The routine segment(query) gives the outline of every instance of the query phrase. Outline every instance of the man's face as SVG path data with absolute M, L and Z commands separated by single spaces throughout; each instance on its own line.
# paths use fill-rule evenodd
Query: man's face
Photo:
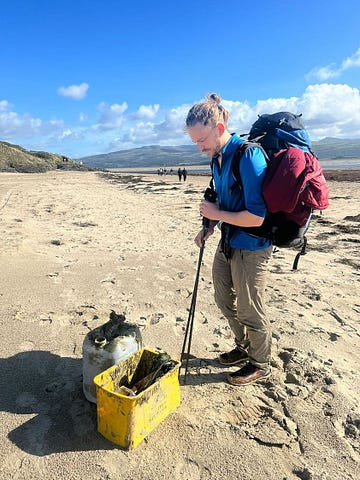
M 193 143 L 197 144 L 197 147 L 200 152 L 205 154 L 208 158 L 212 158 L 215 154 L 220 152 L 221 148 L 219 132 L 218 126 L 213 127 L 209 126 L 205 126 L 197 122 L 193 127 L 188 128 L 187 131 Z

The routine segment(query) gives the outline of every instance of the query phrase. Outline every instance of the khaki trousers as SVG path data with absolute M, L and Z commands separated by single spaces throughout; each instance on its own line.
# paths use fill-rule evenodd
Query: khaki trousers
M 227 320 L 234 335 L 236 344 L 248 350 L 250 361 L 260 368 L 268 368 L 271 356 L 271 329 L 265 313 L 264 296 L 268 270 L 268 265 L 272 251 L 272 246 L 265 249 L 255 251 L 232 249 L 232 254 L 229 260 L 222 254 L 220 244 L 215 254 L 213 266 L 213 280 L 215 292 L 215 302 Z

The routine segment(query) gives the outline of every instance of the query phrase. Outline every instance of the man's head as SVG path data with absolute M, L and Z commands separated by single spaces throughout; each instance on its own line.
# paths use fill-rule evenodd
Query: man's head
M 227 126 L 229 115 L 228 111 L 220 104 L 221 100 L 217 94 L 211 94 L 206 97 L 205 101 L 194 104 L 188 113 L 186 120 L 186 129 L 192 141 L 197 144 L 198 150 L 210 158 L 221 151 L 222 148 L 230 137 Z

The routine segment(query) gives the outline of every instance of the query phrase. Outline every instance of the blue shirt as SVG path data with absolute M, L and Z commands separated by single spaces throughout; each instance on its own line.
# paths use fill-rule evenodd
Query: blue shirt
M 232 189 L 236 181 L 231 169 L 232 159 L 236 149 L 244 141 L 235 133 L 222 149 L 222 157 L 221 166 L 215 161 L 213 167 L 213 172 L 214 182 L 220 209 L 225 211 L 236 212 L 247 210 L 251 213 L 264 218 L 267 212 L 265 203 L 262 194 L 262 185 L 266 170 L 266 161 L 264 156 L 260 149 L 256 147 L 247 150 L 241 158 L 240 165 L 240 172 L 243 189 L 237 185 Z M 271 245 L 270 241 L 263 238 L 255 237 L 246 233 L 239 227 L 235 231 L 230 240 L 230 247 L 248 250 L 257 250 L 266 248 Z

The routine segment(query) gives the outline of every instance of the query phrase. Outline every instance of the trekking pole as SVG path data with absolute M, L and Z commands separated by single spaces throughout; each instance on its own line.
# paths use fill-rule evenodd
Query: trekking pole
M 188 319 L 185 331 L 185 335 L 181 355 L 181 364 L 185 358 L 184 384 L 186 384 L 186 378 L 188 370 L 188 362 L 190 354 L 191 345 L 196 302 L 197 298 L 198 286 L 199 282 L 200 272 L 202 261 L 205 245 L 205 238 L 210 226 L 210 222 L 208 218 L 203 217 L 202 222 L 203 227 L 202 232 L 202 243 L 200 248 L 197 269 L 195 281 L 189 313 Z M 207 188 L 204 195 L 205 200 L 209 201 L 213 203 L 216 201 L 216 194 L 212 188 Z M 186 344 L 187 346 L 186 359 L 185 354 Z M 180 368 L 179 371 L 180 374 Z
M 201 267 L 202 261 L 205 245 L 205 236 L 207 232 L 207 229 L 204 224 L 202 235 L 202 244 L 200 248 L 198 260 L 197 269 L 194 287 L 191 302 L 188 318 L 185 331 L 185 335 L 180 359 L 182 363 L 185 358 L 184 384 L 186 384 L 186 378 L 188 370 L 188 362 L 190 354 L 191 345 L 194 319 L 198 288 Z M 187 345 L 186 358 L 185 355 L 185 351 Z

